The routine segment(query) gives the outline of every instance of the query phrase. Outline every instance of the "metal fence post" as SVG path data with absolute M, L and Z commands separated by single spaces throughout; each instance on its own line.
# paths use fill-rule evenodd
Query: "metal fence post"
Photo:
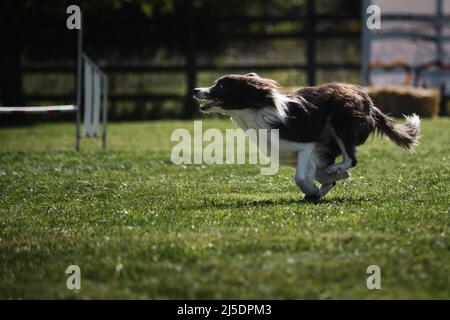
M 186 118 L 192 118 L 195 113 L 195 106 L 194 102 L 192 98 L 192 92 L 196 85 L 197 80 L 196 67 L 196 60 L 194 54 L 194 34 L 193 25 L 194 21 L 193 16 L 193 8 L 192 1 L 188 1 L 186 11 L 186 26 L 187 34 L 185 46 L 186 54 L 186 66 L 187 86 L 187 90 L 185 99 L 183 116 Z
M 436 33 L 436 47 L 437 59 L 438 63 L 442 64 L 444 60 L 443 38 L 443 28 L 444 24 L 443 9 L 443 0 L 436 0 L 436 17 L 435 21 Z
M 316 22 L 317 24 L 315 1 L 313 0 L 308 0 L 307 3 L 307 60 L 308 66 L 307 64 L 308 85 L 313 87 L 316 83 Z
M 366 10 L 370 4 L 370 0 L 364 0 L 362 4 L 361 21 L 361 33 L 362 37 L 361 41 L 362 45 L 361 62 L 361 86 L 369 86 L 369 74 L 370 52 L 370 33 L 368 29 L 366 24 L 367 14 Z

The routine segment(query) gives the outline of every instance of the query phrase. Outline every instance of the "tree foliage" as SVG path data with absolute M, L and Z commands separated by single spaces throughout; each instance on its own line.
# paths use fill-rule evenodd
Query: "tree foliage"
M 137 11 L 148 17 L 152 17 L 172 15 L 181 15 L 186 9 L 186 7 L 191 5 L 198 14 L 241 15 L 255 15 L 292 13 L 305 7 L 306 0 L 205 0 L 101 0 L 97 1 L 87 0 L 81 0 L 77 1 L 69 0 L 2 0 L 3 13 L 12 11 L 17 14 L 45 14 L 51 15 L 60 13 L 66 7 L 71 4 L 78 4 L 84 11 L 93 12 L 99 12 L 125 10 Z M 320 0 L 316 1 L 316 5 L 319 11 L 346 12 L 359 10 L 358 1 L 334 0 L 328 1 Z

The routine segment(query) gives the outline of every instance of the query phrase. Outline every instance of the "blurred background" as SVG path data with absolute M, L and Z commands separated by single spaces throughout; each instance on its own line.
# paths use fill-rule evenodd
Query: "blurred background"
M 76 32 L 66 30 L 66 7 L 71 4 L 79 4 L 84 14 L 84 49 L 108 75 L 110 81 L 109 116 L 110 120 L 134 120 L 194 117 L 196 109 L 191 98 L 191 90 L 196 86 L 206 86 L 222 74 L 255 72 L 274 79 L 288 87 L 308 85 L 330 81 L 360 82 L 360 30 L 361 2 L 357 0 L 258 0 L 229 0 L 225 1 L 203 0 L 116 0 L 82 1 L 2 0 L 0 5 L 1 35 L 4 44 L 1 54 L 0 105 L 48 105 L 74 102 L 75 82 Z M 14 114 L 7 118 L 65 117 L 72 120 L 73 115 L 32 115 Z
M 66 29 L 66 8 L 72 4 L 80 5 L 84 19 L 84 50 L 109 77 L 109 120 L 189 119 L 199 115 L 190 94 L 195 86 L 208 86 L 222 74 L 255 72 L 278 81 L 282 86 L 290 88 L 336 81 L 382 86 L 402 85 L 403 89 L 388 88 L 369 92 L 378 104 L 396 116 L 417 111 L 422 117 L 448 113 L 446 104 L 450 95 L 450 0 L 374 0 L 370 1 L 350 0 L 115 0 L 84 1 L 46 0 L 2 0 L 0 6 L 0 30 L 3 48 L 0 52 L 0 106 L 73 104 L 75 97 L 76 59 L 76 32 Z M 73 119 L 73 115 L 47 114 L 42 115 L 14 114 L 1 117 L 0 121 L 4 124 L 46 119 Z M 361 25 L 371 15 L 365 11 L 370 3 L 379 5 L 382 16 L 382 30 L 361 30 Z M 433 88 L 434 91 L 410 91 L 411 87 Z

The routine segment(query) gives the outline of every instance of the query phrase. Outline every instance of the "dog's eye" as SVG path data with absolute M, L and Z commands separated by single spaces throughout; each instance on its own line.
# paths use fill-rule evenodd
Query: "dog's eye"
M 223 87 L 223 84 L 218 84 L 219 89 L 223 89 L 224 85 Z

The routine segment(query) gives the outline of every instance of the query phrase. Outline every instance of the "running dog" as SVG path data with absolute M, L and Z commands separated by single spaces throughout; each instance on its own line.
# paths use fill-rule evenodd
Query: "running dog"
M 254 73 L 243 75 L 225 75 L 215 81 L 211 87 L 193 89 L 194 98 L 200 101 L 200 111 L 207 113 L 214 112 L 229 116 L 235 124 L 244 130 L 251 129 L 279 129 L 279 138 L 280 164 L 296 167 L 294 180 L 304 194 L 306 200 L 318 199 L 324 196 L 336 185 L 336 181 L 349 178 L 348 170 L 357 164 L 356 147 L 365 143 L 370 134 L 376 132 L 386 136 L 400 147 L 412 151 L 418 140 L 420 133 L 420 120 L 417 115 L 405 116 L 406 120 L 405 124 L 400 124 L 380 111 L 363 88 L 359 86 L 345 83 L 333 83 L 303 88 L 288 94 L 281 93 L 279 84 L 274 80 L 263 78 Z M 343 162 L 335 163 L 336 158 L 343 154 Z M 322 186 L 316 187 L 315 180 Z

